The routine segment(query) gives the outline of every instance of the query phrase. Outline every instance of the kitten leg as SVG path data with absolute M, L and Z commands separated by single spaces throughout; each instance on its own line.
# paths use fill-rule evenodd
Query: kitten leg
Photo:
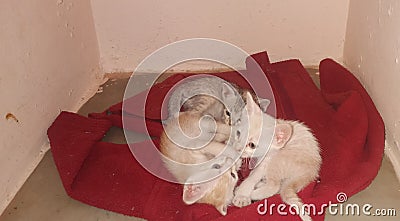
M 278 193 L 280 188 L 280 182 L 275 181 L 271 180 L 267 180 L 266 183 L 262 183 L 256 187 L 256 189 L 252 192 L 250 197 L 251 197 L 252 200 L 261 200 L 269 197 L 274 195 Z
M 245 180 L 241 183 L 239 187 L 237 187 L 235 191 L 235 195 L 233 200 L 233 204 L 238 207 L 243 207 L 248 205 L 251 204 L 251 194 L 253 191 L 256 184 L 264 177 L 265 173 L 265 169 L 264 167 L 260 165 L 259 167 L 255 168 Z

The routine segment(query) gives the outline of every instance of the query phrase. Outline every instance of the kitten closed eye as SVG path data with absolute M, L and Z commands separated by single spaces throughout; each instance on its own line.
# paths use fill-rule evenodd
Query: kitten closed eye
M 239 130 L 237 131 L 236 132 L 236 139 L 239 140 L 241 133 Z
M 212 169 L 220 169 L 221 167 L 222 166 L 218 164 L 214 164 L 212 167 Z

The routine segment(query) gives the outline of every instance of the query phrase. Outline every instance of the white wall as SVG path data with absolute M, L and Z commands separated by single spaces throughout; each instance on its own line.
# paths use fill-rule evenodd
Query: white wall
M 386 137 L 388 146 L 398 155 L 393 163 L 396 168 L 400 169 L 400 155 L 398 154 L 400 149 L 400 101 L 399 97 L 400 93 L 400 66 L 399 62 L 400 56 L 400 1 L 396 0 L 389 0 L 381 1 L 372 0 L 368 1 L 362 0 L 350 0 L 346 39 L 344 50 L 344 62 L 349 69 L 357 76 L 367 89 L 384 120 L 386 128 Z
M 225 0 L 182 1 L 176 0 L 167 1 L 157 0 L 142 1 L 122 0 L 92 0 L 93 10 L 101 57 L 101 62 L 105 72 L 128 72 L 133 70 L 142 59 L 155 50 L 169 43 L 179 40 L 196 37 L 204 37 L 215 38 L 227 41 L 240 47 L 249 53 L 267 50 L 273 61 L 290 58 L 300 58 L 305 65 L 316 65 L 323 58 L 330 57 L 342 61 L 343 48 L 349 0 L 324 1 L 316 0 L 257 0 L 253 1 Z
M 46 131 L 61 109 L 74 111 L 95 92 L 102 76 L 99 71 L 99 54 L 89 0 L 80 1 L 66 0 L 19 0 L 2 0 L 0 4 L 1 9 L 0 20 L 0 117 L 0 214 L 38 163 L 48 147 Z M 8 113 L 13 114 L 16 118 L 5 119 Z

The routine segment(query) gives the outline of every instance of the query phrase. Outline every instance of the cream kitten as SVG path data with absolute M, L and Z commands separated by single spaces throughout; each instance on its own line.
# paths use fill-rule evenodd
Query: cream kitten
M 301 210 L 303 204 L 297 193 L 318 177 L 321 161 L 319 145 L 316 139 L 307 126 L 297 121 L 281 120 L 278 119 L 274 130 L 274 134 L 270 148 L 264 158 L 259 164 L 241 184 L 235 191 L 235 195 L 233 200 L 233 204 L 239 207 L 248 206 L 252 200 L 259 200 L 280 193 L 282 200 L 286 203 L 300 209 L 298 212 L 302 220 L 311 220 L 310 216 Z M 261 111 L 255 103 L 250 101 L 247 106 L 249 114 L 249 120 L 250 124 L 249 137 L 243 156 L 247 157 L 251 156 L 256 157 L 263 157 L 257 153 L 264 153 L 263 151 L 256 153 L 255 148 L 266 146 L 264 139 L 257 139 L 264 133 L 259 130 L 266 127 L 268 132 L 271 127 L 271 117 L 261 112 Z M 263 122 L 260 126 L 259 122 Z
M 166 158 L 163 159 L 167 168 L 174 176 L 178 182 L 184 183 L 183 200 L 186 204 L 199 203 L 207 203 L 215 206 L 221 214 L 226 215 L 228 206 L 233 198 L 233 191 L 238 179 L 236 170 L 241 165 L 234 165 L 232 159 L 239 158 L 239 154 L 237 151 L 223 143 L 230 135 L 231 130 L 230 126 L 219 122 L 215 122 L 210 116 L 204 116 L 196 111 L 180 112 L 179 115 L 169 119 L 166 124 L 163 132 L 161 136 L 160 149 Z
M 237 170 L 241 167 L 235 164 L 220 176 L 215 179 L 198 184 L 184 184 L 183 197 L 183 201 L 187 204 L 200 203 L 204 203 L 212 205 L 223 215 L 227 215 L 227 209 L 228 205 L 232 202 L 234 190 L 238 180 Z M 199 176 L 203 176 L 203 173 L 206 177 L 210 177 L 210 173 L 220 173 L 221 170 L 214 172 L 221 164 L 214 164 L 211 170 L 209 169 L 203 170 L 194 174 L 189 179 L 193 178 L 197 180 Z M 224 166 L 228 165 L 232 165 L 232 163 L 228 161 L 223 164 Z

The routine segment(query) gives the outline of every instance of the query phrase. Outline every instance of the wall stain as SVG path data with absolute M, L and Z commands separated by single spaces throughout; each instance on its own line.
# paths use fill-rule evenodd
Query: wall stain
M 19 123 L 19 121 L 16 117 L 16 116 L 11 113 L 7 113 L 5 117 L 6 120 L 13 120 L 17 123 Z

